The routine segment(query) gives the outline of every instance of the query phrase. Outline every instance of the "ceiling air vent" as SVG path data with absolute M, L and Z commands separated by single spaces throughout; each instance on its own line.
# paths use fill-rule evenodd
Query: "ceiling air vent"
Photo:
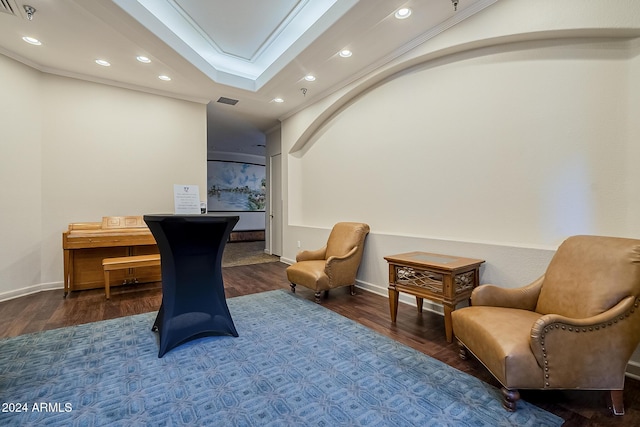
M 224 97 L 220 97 L 217 101 L 219 103 L 221 103 L 231 105 L 236 105 L 238 102 L 238 100 Z M 1 1 L 3 0 L 0 0 Z
M 17 11 L 17 6 L 13 0 L 0 0 L 0 12 L 2 12 L 7 13 L 12 15 L 16 15 Z

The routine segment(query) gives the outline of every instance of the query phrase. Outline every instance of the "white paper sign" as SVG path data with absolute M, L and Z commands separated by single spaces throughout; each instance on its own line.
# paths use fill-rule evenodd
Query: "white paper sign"
M 174 198 L 175 214 L 201 214 L 200 205 L 199 189 L 198 185 L 184 185 L 174 184 Z

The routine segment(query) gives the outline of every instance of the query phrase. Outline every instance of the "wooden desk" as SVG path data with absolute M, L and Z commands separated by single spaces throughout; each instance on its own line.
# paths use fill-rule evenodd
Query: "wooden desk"
M 442 304 L 444 308 L 445 328 L 447 342 L 452 342 L 453 333 L 452 332 L 451 313 L 459 302 L 469 299 L 472 291 L 479 283 L 479 268 L 484 260 L 466 258 L 421 252 L 411 252 L 402 254 L 388 256 L 384 257 L 389 265 L 389 285 L 388 289 L 391 318 L 392 322 L 396 323 L 399 296 L 399 292 L 404 292 L 415 296 L 418 312 L 422 313 L 423 299 L 425 298 Z

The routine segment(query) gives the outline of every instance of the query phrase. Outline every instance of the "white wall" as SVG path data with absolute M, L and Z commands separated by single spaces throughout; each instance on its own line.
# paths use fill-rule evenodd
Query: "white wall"
M 628 92 L 625 97 L 628 103 L 628 107 L 626 117 L 628 130 L 627 143 L 627 161 L 625 166 L 628 174 L 629 180 L 628 191 L 626 198 L 629 203 L 629 208 L 626 219 L 629 230 L 634 235 L 640 235 L 640 222 L 638 213 L 640 212 L 640 167 L 638 166 L 640 161 L 640 120 L 637 119 L 640 117 L 640 37 L 629 42 L 629 54 L 627 78 L 628 86 Z
M 282 121 L 283 180 L 287 191 L 283 261 L 294 261 L 299 240 L 303 250 L 322 246 L 333 224 L 339 221 L 364 221 L 372 226 L 358 278 L 359 286 L 385 295 L 389 277 L 384 255 L 417 250 L 485 259 L 480 280 L 512 288 L 526 284 L 542 274 L 559 243 L 572 234 L 598 234 L 640 238 L 640 177 L 637 166 L 640 160 L 638 116 L 640 112 L 639 70 L 640 3 L 623 2 L 626 9 L 615 11 L 599 2 L 552 2 L 502 1 L 370 74 Z
M 42 211 L 41 136 L 42 136 L 40 94 L 40 73 L 26 66 L 0 55 L 0 79 L 5 82 L 0 99 L 0 295 L 12 289 L 19 289 L 40 283 Z
M 555 248 L 566 236 L 583 233 L 627 235 L 628 185 L 625 166 L 627 155 L 626 124 L 627 62 L 619 58 L 625 44 L 560 44 L 546 47 L 546 42 L 486 48 L 472 58 L 460 53 L 437 65 L 417 69 L 364 94 L 330 122 L 299 160 L 299 179 L 303 184 L 299 216 L 307 225 L 324 226 L 345 219 L 365 218 L 376 232 L 457 240 Z
M 628 179 L 629 183 L 626 197 L 629 203 L 629 208 L 627 212 L 627 221 L 630 234 L 634 236 L 640 235 L 640 166 L 640 119 L 640 84 L 640 43 L 640 39 L 635 39 L 629 43 L 629 67 L 627 77 L 629 87 L 627 99 L 628 104 L 627 119 L 628 132 L 627 143 L 627 156 L 626 169 L 628 172 Z M 634 364 L 635 371 L 640 377 L 640 346 L 632 357 Z
M 368 221 L 374 234 L 460 243 L 461 249 L 470 243 L 545 250 L 551 253 L 568 235 L 584 233 L 639 237 L 636 168 L 638 126 L 633 118 L 639 106 L 638 84 L 632 76 L 637 69 L 638 42 L 625 37 L 640 36 L 639 4 L 626 4 L 626 11 L 603 11 L 601 2 L 582 4 L 581 15 L 569 14 L 557 2 L 545 1 L 533 5 L 523 1 L 499 3 L 433 39 L 380 70 L 375 71 L 282 122 L 283 174 L 287 196 L 283 259 L 293 260 L 306 232 L 313 241 L 314 230 L 323 229 L 323 239 L 334 222 L 345 220 Z M 544 272 L 545 262 L 533 265 L 515 267 L 529 272 L 522 282 Z M 497 273 L 511 268 L 497 259 Z M 386 277 L 375 277 L 377 286 L 386 287 Z M 518 20 L 534 13 L 536 20 Z M 594 34 L 606 34 L 609 38 L 594 38 Z M 414 244 L 406 245 L 407 250 L 417 249 Z
M 0 230 L 10 238 L 3 239 L 2 250 L 9 253 L 1 262 L 10 264 L 0 270 L 0 299 L 18 295 L 48 287 L 61 287 L 63 274 L 61 236 L 71 222 L 101 221 L 103 215 L 139 215 L 173 211 L 173 184 L 198 184 L 203 198 L 206 192 L 206 109 L 204 105 L 37 72 L 0 55 L 0 70 L 7 80 L 20 83 L 11 86 L 10 96 L 2 96 L 0 103 L 5 109 L 16 109 L 14 121 L 0 130 L 3 148 L 17 153 L 17 157 L 2 156 L 3 190 L 17 194 L 17 185 L 24 185 L 26 190 L 17 197 L 1 197 L 2 211 L 11 213 L 12 221 L 0 221 Z M 24 123 L 30 110 L 36 112 L 29 127 Z

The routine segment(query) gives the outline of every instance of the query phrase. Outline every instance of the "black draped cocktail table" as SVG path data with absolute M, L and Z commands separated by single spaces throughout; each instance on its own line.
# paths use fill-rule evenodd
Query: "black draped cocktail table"
M 188 340 L 210 335 L 225 335 L 238 336 L 226 302 L 222 276 L 221 263 L 224 248 L 232 229 L 239 220 L 239 216 L 185 215 L 161 214 L 163 215 L 145 215 L 144 220 L 155 238 L 161 257 L 162 285 L 162 303 L 153 327 L 159 334 L 160 341 L 158 357 L 162 357 L 166 352 Z

